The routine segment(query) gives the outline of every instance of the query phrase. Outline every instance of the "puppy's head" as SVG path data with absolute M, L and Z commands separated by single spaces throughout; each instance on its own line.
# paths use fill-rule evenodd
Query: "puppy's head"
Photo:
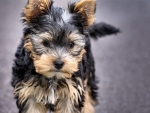
M 96 0 L 81 0 L 80 2 L 74 3 L 69 5 L 68 10 L 65 10 L 61 8 L 55 7 L 53 5 L 53 1 L 49 0 L 29 0 L 28 3 L 24 9 L 23 16 L 23 21 L 26 26 L 24 30 L 25 43 L 24 47 L 28 50 L 27 51 L 31 52 L 31 56 L 33 60 L 36 71 L 36 72 L 41 74 L 49 78 L 54 77 L 52 76 L 57 76 L 57 78 L 69 78 L 71 77 L 73 73 L 78 71 L 78 65 L 81 60 L 85 52 L 84 48 L 85 44 L 85 38 L 84 31 L 90 27 L 93 23 L 95 19 L 94 16 Z

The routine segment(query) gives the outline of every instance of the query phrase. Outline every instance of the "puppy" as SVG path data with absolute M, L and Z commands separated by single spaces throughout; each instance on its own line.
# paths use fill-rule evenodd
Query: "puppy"
M 54 6 L 52 0 L 29 0 L 23 11 L 22 16 L 22 21 L 25 26 L 23 32 L 23 37 L 20 44 L 17 49 L 14 62 L 12 69 L 13 74 L 11 83 L 14 88 L 14 94 L 19 111 L 19 113 L 45 113 L 48 111 L 52 111 L 55 113 L 94 113 L 94 107 L 97 103 L 97 84 L 95 76 L 95 72 L 94 61 L 93 56 L 91 50 L 90 38 L 96 39 L 103 36 L 118 33 L 119 29 L 107 24 L 103 23 L 94 23 L 95 19 L 94 13 L 95 13 L 96 0 L 82 0 L 78 2 L 69 4 L 67 10 Z

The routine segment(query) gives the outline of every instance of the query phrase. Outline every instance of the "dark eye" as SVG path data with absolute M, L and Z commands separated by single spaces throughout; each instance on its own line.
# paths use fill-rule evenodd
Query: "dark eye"
M 70 48 L 73 48 L 74 47 L 74 43 L 72 42 L 70 42 L 69 45 Z
M 46 47 L 50 47 L 50 42 L 48 40 L 44 40 L 43 43 L 44 46 Z

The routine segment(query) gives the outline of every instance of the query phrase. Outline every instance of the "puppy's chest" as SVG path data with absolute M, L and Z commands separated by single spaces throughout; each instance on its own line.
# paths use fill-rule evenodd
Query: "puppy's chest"
M 37 82 L 33 83 L 33 80 L 31 80 L 27 82 L 23 82 L 17 85 L 14 91 L 16 97 L 17 95 L 20 99 L 20 103 L 24 103 L 28 98 L 34 98 L 34 100 L 38 103 L 40 103 L 44 105 L 50 104 L 55 105 L 59 103 L 59 101 L 62 101 L 66 99 L 70 99 L 73 103 L 74 101 L 78 102 L 78 100 L 81 96 L 83 92 L 83 88 L 82 83 L 80 79 L 81 78 L 75 78 L 75 81 L 74 81 L 70 79 L 66 79 L 57 81 L 58 80 L 50 80 L 44 85 L 39 85 Z
M 34 88 L 34 89 L 31 94 L 35 99 L 37 103 L 41 103 L 45 105 L 48 104 L 53 104 L 54 106 L 55 102 L 56 104 L 59 99 L 60 101 L 60 90 L 64 90 L 65 91 L 64 94 L 65 95 L 66 95 L 66 91 L 65 90 L 67 90 L 66 87 L 64 87 L 61 89 L 58 88 L 62 86 L 58 86 L 60 85 L 56 83 L 58 82 L 53 81 L 49 81 L 49 84 L 48 82 L 47 87 L 38 86 Z M 62 100 L 64 97 L 61 97 Z

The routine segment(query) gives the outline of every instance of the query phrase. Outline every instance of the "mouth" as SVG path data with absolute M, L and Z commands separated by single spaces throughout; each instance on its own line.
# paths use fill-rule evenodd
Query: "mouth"
M 58 69 L 54 70 L 50 72 L 62 72 L 62 73 L 64 72 Z
M 67 72 L 65 72 L 61 70 L 52 70 L 54 71 L 50 71 L 42 74 L 44 75 L 44 76 L 48 78 L 51 78 L 55 76 L 59 79 L 64 78 L 71 78 L 71 74 Z

